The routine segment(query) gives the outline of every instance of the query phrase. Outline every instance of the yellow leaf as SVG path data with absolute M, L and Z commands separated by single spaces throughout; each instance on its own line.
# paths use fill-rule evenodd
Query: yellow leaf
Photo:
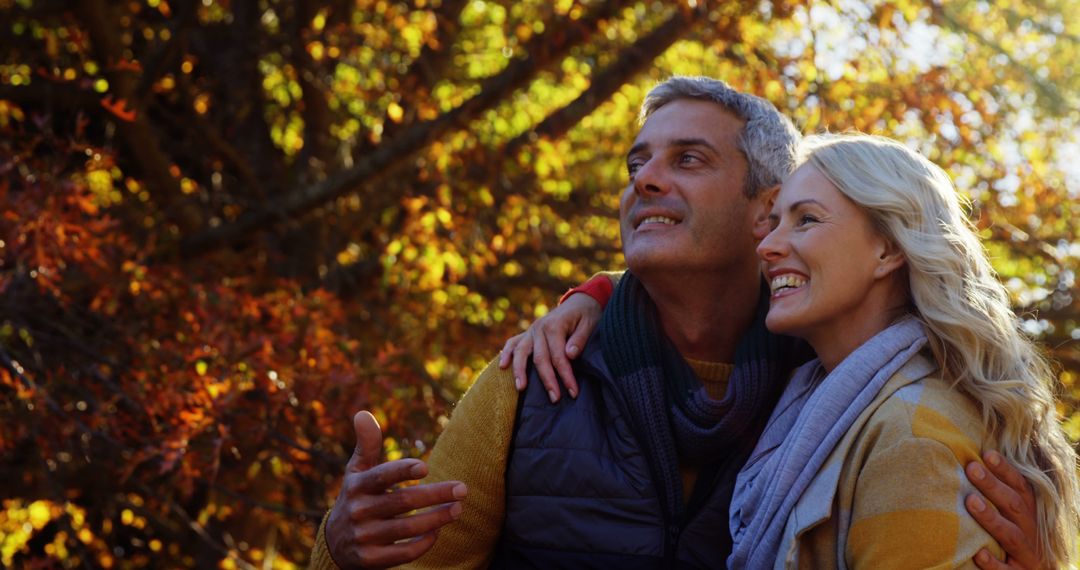
M 403 118 L 404 110 L 402 107 L 395 102 L 391 102 L 387 109 L 387 115 L 393 123 L 400 123 Z

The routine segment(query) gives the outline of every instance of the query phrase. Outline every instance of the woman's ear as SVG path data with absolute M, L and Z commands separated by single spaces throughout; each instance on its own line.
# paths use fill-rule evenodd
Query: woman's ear
M 893 241 L 882 238 L 882 246 L 879 253 L 878 264 L 874 271 L 875 278 L 884 278 L 906 265 L 906 257 L 899 247 Z
M 759 191 L 758 195 L 753 198 L 754 218 L 752 230 L 755 241 L 762 241 L 772 230 L 769 216 L 775 203 L 777 195 L 781 185 L 775 185 L 775 186 L 763 189 Z

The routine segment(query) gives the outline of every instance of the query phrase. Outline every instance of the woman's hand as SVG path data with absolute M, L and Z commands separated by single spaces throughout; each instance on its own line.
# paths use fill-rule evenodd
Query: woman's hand
M 531 353 L 534 366 L 553 404 L 559 400 L 561 391 L 556 375 L 561 379 L 571 397 L 577 398 L 578 385 L 569 362 L 580 354 L 586 342 L 598 323 L 602 310 L 601 304 L 587 294 L 575 293 L 546 315 L 537 320 L 524 332 L 509 339 L 500 353 L 499 367 L 505 369 L 512 364 L 515 386 L 519 391 L 524 390 L 527 384 L 526 366 Z

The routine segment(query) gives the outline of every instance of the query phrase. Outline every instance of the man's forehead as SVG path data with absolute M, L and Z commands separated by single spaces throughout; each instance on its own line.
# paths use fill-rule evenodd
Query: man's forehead
M 734 145 L 745 121 L 726 108 L 716 103 L 694 99 L 678 99 L 662 106 L 649 115 L 635 139 L 632 149 L 673 146 L 684 146 L 695 141 L 703 141 L 717 147 Z

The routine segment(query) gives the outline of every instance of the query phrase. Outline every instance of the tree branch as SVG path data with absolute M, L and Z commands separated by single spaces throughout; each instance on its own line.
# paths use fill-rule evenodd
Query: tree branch
M 57 104 L 65 108 L 89 111 L 105 111 L 100 105 L 100 98 L 92 92 L 80 89 L 69 83 L 62 83 L 54 82 L 43 79 L 36 79 L 32 84 L 19 86 L 5 85 L 0 85 L 0 99 L 8 100 L 22 104 Z
M 532 144 L 541 138 L 554 139 L 559 138 L 608 99 L 633 77 L 645 69 L 676 41 L 692 31 L 706 8 L 703 2 L 695 9 L 680 9 L 649 33 L 621 51 L 614 62 L 593 77 L 588 88 L 577 98 L 565 106 L 550 114 L 533 128 L 519 135 L 504 145 L 496 155 L 511 160 L 524 146 Z M 499 176 L 497 182 L 491 184 L 497 200 L 535 185 L 536 173 L 530 170 L 517 176 Z M 593 214 L 611 216 L 611 212 L 600 212 L 591 207 Z M 582 207 L 588 207 L 583 204 L 576 204 Z
M 401 129 L 400 125 L 410 123 L 415 119 L 417 102 L 427 97 L 432 86 L 437 82 L 452 59 L 450 47 L 461 29 L 460 14 L 467 4 L 467 0 L 443 0 L 442 4 L 434 11 L 437 26 L 434 37 L 425 44 L 417 58 L 412 62 L 403 77 L 398 91 L 401 95 L 399 102 L 406 114 L 406 118 L 401 124 L 390 121 L 384 121 L 384 137 L 391 138 Z
M 588 88 L 572 102 L 549 115 L 532 129 L 516 137 L 506 144 L 502 152 L 503 156 L 512 156 L 523 146 L 540 138 L 557 139 L 591 113 L 634 76 L 651 65 L 653 61 L 665 51 L 676 41 L 691 31 L 697 21 L 696 16 L 704 16 L 704 2 L 695 9 L 677 9 L 672 16 L 647 35 L 639 39 L 633 44 L 622 50 L 614 62 L 593 77 Z
M 318 66 L 307 50 L 308 35 L 310 31 L 308 27 L 315 14 L 307 0 L 299 0 L 291 3 L 292 9 L 287 21 L 289 48 L 288 53 L 296 71 L 297 81 L 301 88 L 301 97 L 300 110 L 304 124 L 304 145 L 301 158 L 315 158 L 324 167 L 330 163 L 334 155 L 334 145 L 330 135 L 331 115 L 325 87 L 321 81 Z M 306 160 L 297 160 L 297 168 L 304 169 Z
M 88 0 L 78 3 L 79 13 L 90 37 L 94 53 L 109 80 L 110 88 L 118 104 L 123 103 L 135 113 L 131 120 L 118 120 L 116 124 L 132 155 L 134 163 L 143 171 L 152 195 L 161 197 L 165 203 L 164 211 L 183 231 L 198 227 L 201 218 L 193 203 L 183 199 L 178 179 L 171 174 L 172 162 L 159 148 L 157 136 L 147 118 L 145 108 L 138 107 L 137 88 L 137 78 L 129 71 L 119 69 L 117 64 L 124 60 L 124 48 L 109 12 L 110 6 L 103 0 Z
M 481 82 L 481 92 L 458 107 L 432 120 L 414 124 L 396 137 L 383 143 L 346 170 L 337 172 L 319 183 L 294 190 L 262 209 L 247 212 L 234 221 L 194 234 L 183 242 L 180 252 L 186 256 L 194 256 L 248 238 L 254 233 L 287 219 L 295 218 L 350 192 L 363 185 L 375 183 L 396 166 L 410 160 L 435 140 L 453 130 L 467 126 L 468 122 L 500 103 L 509 94 L 527 84 L 541 69 L 558 60 L 572 48 L 587 40 L 601 21 L 617 13 L 626 0 L 603 2 L 597 12 L 579 20 L 564 18 L 547 26 L 545 33 L 535 37 L 525 49 L 526 56 L 509 64 L 503 71 Z M 377 211 L 397 198 L 386 193 L 376 193 L 374 203 L 368 208 Z
M 437 26 L 434 37 L 425 44 L 417 58 L 412 62 L 402 82 L 403 102 L 415 101 L 418 96 L 426 96 L 432 87 L 442 75 L 450 61 L 451 47 L 461 30 L 460 15 L 468 0 L 443 0 L 440 6 L 434 10 Z
M 176 126 L 189 130 L 195 134 L 196 139 L 201 140 L 222 157 L 225 163 L 231 165 L 238 179 L 242 182 L 258 197 L 266 197 L 266 192 L 256 172 L 236 148 L 225 139 L 205 116 L 197 113 L 188 113 L 186 117 L 175 119 Z M 181 74 L 177 79 L 177 83 L 184 109 L 191 109 L 193 105 L 193 99 L 194 87 L 186 75 Z
M 943 20 L 950 28 L 976 39 L 978 43 L 1005 57 L 1011 66 L 1020 71 L 1047 103 L 1051 111 L 1055 114 L 1060 114 L 1068 108 L 1067 102 L 1055 85 L 1041 78 L 1028 66 L 1018 60 L 1000 44 L 985 36 L 954 17 L 942 4 L 932 4 L 932 12 Z
M 178 8 L 177 16 L 168 28 L 171 33 L 170 38 L 158 49 L 152 54 L 144 59 L 142 66 L 143 72 L 136 89 L 140 106 L 146 107 L 151 93 L 152 86 L 166 71 L 170 69 L 183 52 L 187 39 L 187 31 L 197 23 L 197 4 L 193 2 L 181 2 Z
M 200 26 L 189 33 L 192 52 L 201 61 L 196 72 L 202 74 L 199 78 L 192 77 L 191 81 L 200 87 L 208 84 L 215 105 L 211 107 L 206 119 L 216 125 L 219 133 L 243 156 L 261 185 L 240 189 L 250 191 L 256 199 L 265 200 L 265 196 L 257 193 L 264 190 L 269 195 L 279 194 L 287 187 L 284 154 L 273 142 L 266 119 L 266 95 L 263 86 L 263 77 L 258 67 L 259 61 L 264 60 L 267 41 L 260 19 L 263 12 L 257 0 L 235 0 L 229 4 L 234 18 L 227 26 Z

